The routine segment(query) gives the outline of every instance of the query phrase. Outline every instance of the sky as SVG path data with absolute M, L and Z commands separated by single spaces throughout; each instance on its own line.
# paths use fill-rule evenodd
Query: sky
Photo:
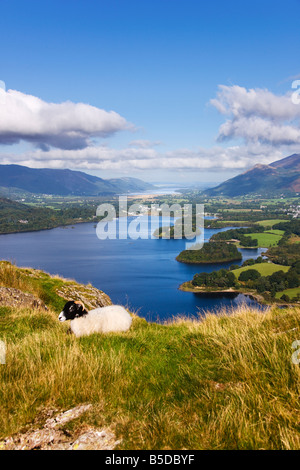
M 134 176 L 151 182 L 208 184 L 222 181 L 246 170 L 256 164 L 266 164 L 300 151 L 300 30 L 299 26 L 300 0 L 229 0 L 225 1 L 172 0 L 0 0 L 0 164 L 14 163 L 36 168 L 68 168 L 87 172 L 105 178 L 124 176 Z

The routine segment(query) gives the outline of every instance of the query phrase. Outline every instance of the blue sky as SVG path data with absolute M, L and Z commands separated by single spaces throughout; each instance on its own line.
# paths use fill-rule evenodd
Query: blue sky
M 286 141 L 274 138 L 279 126 L 283 133 L 288 124 L 291 131 L 299 129 L 299 114 L 291 109 L 282 119 L 271 113 L 267 115 L 251 108 L 251 123 L 244 121 L 249 118 L 249 102 L 265 100 L 273 110 L 273 103 L 281 107 L 287 105 L 293 81 L 300 78 L 299 48 L 300 44 L 300 1 L 236 0 L 206 2 L 197 0 L 60 0 L 1 0 L 0 5 L 0 79 L 5 82 L 6 89 L 19 92 L 18 96 L 8 97 L 0 115 L 0 163 L 17 163 L 43 167 L 68 167 L 90 172 L 104 177 L 130 175 L 153 181 L 221 181 L 248 168 L 256 163 L 267 163 L 295 152 L 300 146 L 298 135 Z M 47 130 L 23 129 L 18 120 L 16 99 L 25 101 L 33 121 L 36 105 L 26 99 L 27 94 L 42 101 L 44 115 L 49 112 L 49 103 L 81 103 L 106 111 L 113 111 L 129 125 L 111 123 L 111 116 L 105 116 L 105 127 L 84 129 L 85 143 L 65 143 L 66 134 L 44 139 Z M 268 121 L 267 137 L 247 132 L 256 118 Z M 233 126 L 225 134 L 219 128 L 229 120 Z M 11 122 L 11 130 L 1 126 L 1 119 Z M 238 117 L 234 113 L 237 105 L 245 107 Z M 250 94 L 250 90 L 264 90 L 266 95 Z M 224 86 L 216 104 L 211 102 L 220 92 L 220 85 Z M 228 112 L 219 112 L 225 99 Z M 275 119 L 278 125 L 274 131 L 268 128 Z M 79 132 L 77 119 L 73 124 L 74 132 Z M 86 108 L 85 120 L 92 119 Z M 52 112 L 64 113 L 60 107 Z

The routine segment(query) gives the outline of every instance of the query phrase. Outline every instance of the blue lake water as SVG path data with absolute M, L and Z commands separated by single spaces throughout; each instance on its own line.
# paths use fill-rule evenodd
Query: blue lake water
M 242 295 L 205 295 L 189 293 L 178 290 L 180 284 L 191 279 L 196 272 L 208 272 L 229 266 L 233 263 L 202 265 L 188 265 L 178 262 L 174 259 L 185 247 L 185 240 L 143 239 L 101 240 L 97 237 L 94 223 L 85 223 L 45 231 L 0 235 L 0 258 L 14 262 L 19 266 L 28 266 L 76 280 L 81 283 L 90 283 L 108 294 L 114 303 L 125 305 L 150 321 L 163 321 L 178 315 L 195 316 L 224 307 L 229 307 L 245 303 L 257 306 L 255 301 Z M 265 249 L 242 249 L 243 260 L 259 256 Z M 204 233 L 205 242 L 219 230 L 206 229 Z

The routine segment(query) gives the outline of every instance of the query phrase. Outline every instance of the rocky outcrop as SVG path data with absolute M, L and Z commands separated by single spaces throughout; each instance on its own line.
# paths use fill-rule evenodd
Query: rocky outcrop
M 83 285 L 75 283 L 67 283 L 56 290 L 57 295 L 63 298 L 67 301 L 72 300 L 76 301 L 80 301 L 90 310 L 94 308 L 107 306 L 112 304 L 111 299 L 102 291 L 90 285 Z
M 0 306 L 20 307 L 37 308 L 41 308 L 47 310 L 46 305 L 38 298 L 32 294 L 24 292 L 18 289 L 9 287 L 0 287 Z
M 89 404 L 81 405 L 52 417 L 53 411 L 44 412 L 44 414 L 52 415 L 46 419 L 43 427 L 35 428 L 29 430 L 25 433 L 16 435 L 8 438 L 0 442 L 0 450 L 113 450 L 120 442 L 116 438 L 112 430 L 105 428 L 99 429 L 88 426 L 84 426 L 82 430 L 73 435 L 63 429 L 65 424 L 81 416 L 93 407 Z

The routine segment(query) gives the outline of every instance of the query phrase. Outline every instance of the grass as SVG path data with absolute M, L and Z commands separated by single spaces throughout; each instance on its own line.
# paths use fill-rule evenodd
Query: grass
M 288 220 L 278 219 L 272 219 L 270 220 L 265 220 L 254 222 L 257 224 L 261 225 L 265 227 L 271 227 L 271 228 L 275 225 L 281 222 L 285 222 Z
M 79 420 L 78 426 L 93 425 L 111 425 L 122 442 L 122 449 L 300 449 L 299 409 L 300 366 L 291 363 L 292 344 L 299 336 L 300 320 L 299 309 L 271 310 L 265 313 L 241 307 L 230 315 L 220 312 L 197 321 L 182 319 L 166 325 L 151 324 L 134 315 L 132 330 L 126 333 L 105 335 L 97 334 L 79 339 L 67 334 L 67 325 L 57 322 L 57 312 L 1 307 L 0 312 L 0 337 L 7 345 L 6 365 L 0 365 L 0 438 L 22 430 L 38 417 L 42 410 L 53 407 L 65 410 L 82 403 L 92 403 L 94 408 Z
M 232 271 L 235 275 L 237 279 L 241 273 L 250 269 L 254 269 L 258 271 L 262 276 L 267 276 L 271 275 L 275 272 L 282 270 L 283 272 L 287 272 L 289 270 L 290 266 L 286 266 L 270 263 L 258 263 L 256 264 L 236 269 Z
M 246 235 L 252 238 L 252 239 L 256 239 L 258 242 L 258 247 L 268 248 L 272 246 L 277 246 L 279 241 L 282 237 L 282 234 L 278 234 L 271 231 L 266 231 L 268 232 L 258 233 L 251 233 Z
M 223 211 L 224 213 L 229 212 L 262 212 L 262 210 L 260 209 L 254 209 L 248 208 L 250 209 L 242 208 L 227 208 L 229 209 L 224 209 Z
M 15 288 L 21 290 L 21 291 L 30 293 L 41 299 L 45 304 L 54 309 L 58 309 L 63 307 L 65 300 L 60 297 L 56 294 L 56 290 L 60 287 L 64 285 L 67 281 L 58 276 L 51 277 L 50 275 L 42 271 L 36 270 L 29 268 L 20 268 L 6 261 L 0 261 L 0 286 Z
M 72 298 L 75 300 L 84 300 L 85 304 L 90 307 L 98 305 L 100 300 L 106 304 L 110 303 L 109 297 L 101 291 L 95 289 L 90 285 L 82 285 L 73 280 L 68 280 L 63 278 L 58 275 L 52 276 L 42 271 L 29 268 L 20 268 L 7 261 L 0 261 L 0 286 L 15 288 L 27 293 L 32 294 L 40 299 L 49 307 L 57 311 L 62 309 L 66 302 L 66 298 Z M 98 297 L 95 304 L 96 291 L 97 291 Z M 63 290 L 65 295 L 59 295 Z
M 277 292 L 275 297 L 279 299 L 283 294 L 289 295 L 290 299 L 296 298 L 299 293 L 300 295 L 300 288 L 298 287 L 299 288 L 294 288 L 283 290 L 285 291 Z
M 269 230 L 265 233 L 273 234 L 274 235 L 278 235 L 282 236 L 284 233 L 284 231 L 282 230 L 275 230 L 271 229 L 273 230 Z
M 63 411 L 84 403 L 91 403 L 93 408 L 67 428 L 67 432 L 90 425 L 99 427 L 110 426 L 121 440 L 120 449 L 300 449 L 299 407 L 300 366 L 291 362 L 292 344 L 300 335 L 300 308 L 282 309 L 273 308 L 264 313 L 243 306 L 229 313 L 222 311 L 194 320 L 180 318 L 164 325 L 147 322 L 134 314 L 130 332 L 118 334 L 95 334 L 88 337 L 76 338 L 68 332 L 68 325 L 57 320 L 62 300 L 55 292 L 55 286 L 67 283 L 59 277 L 53 278 L 39 271 L 21 269 L 7 263 L 0 263 L 0 283 L 26 290 L 47 299 L 48 310 L 4 306 L 0 307 L 0 339 L 6 343 L 6 364 L 0 364 L 0 439 L 26 429 L 34 422 L 43 423 L 42 418 L 47 410 L 55 408 Z M 265 263 L 257 265 L 259 269 L 274 269 L 275 265 Z

